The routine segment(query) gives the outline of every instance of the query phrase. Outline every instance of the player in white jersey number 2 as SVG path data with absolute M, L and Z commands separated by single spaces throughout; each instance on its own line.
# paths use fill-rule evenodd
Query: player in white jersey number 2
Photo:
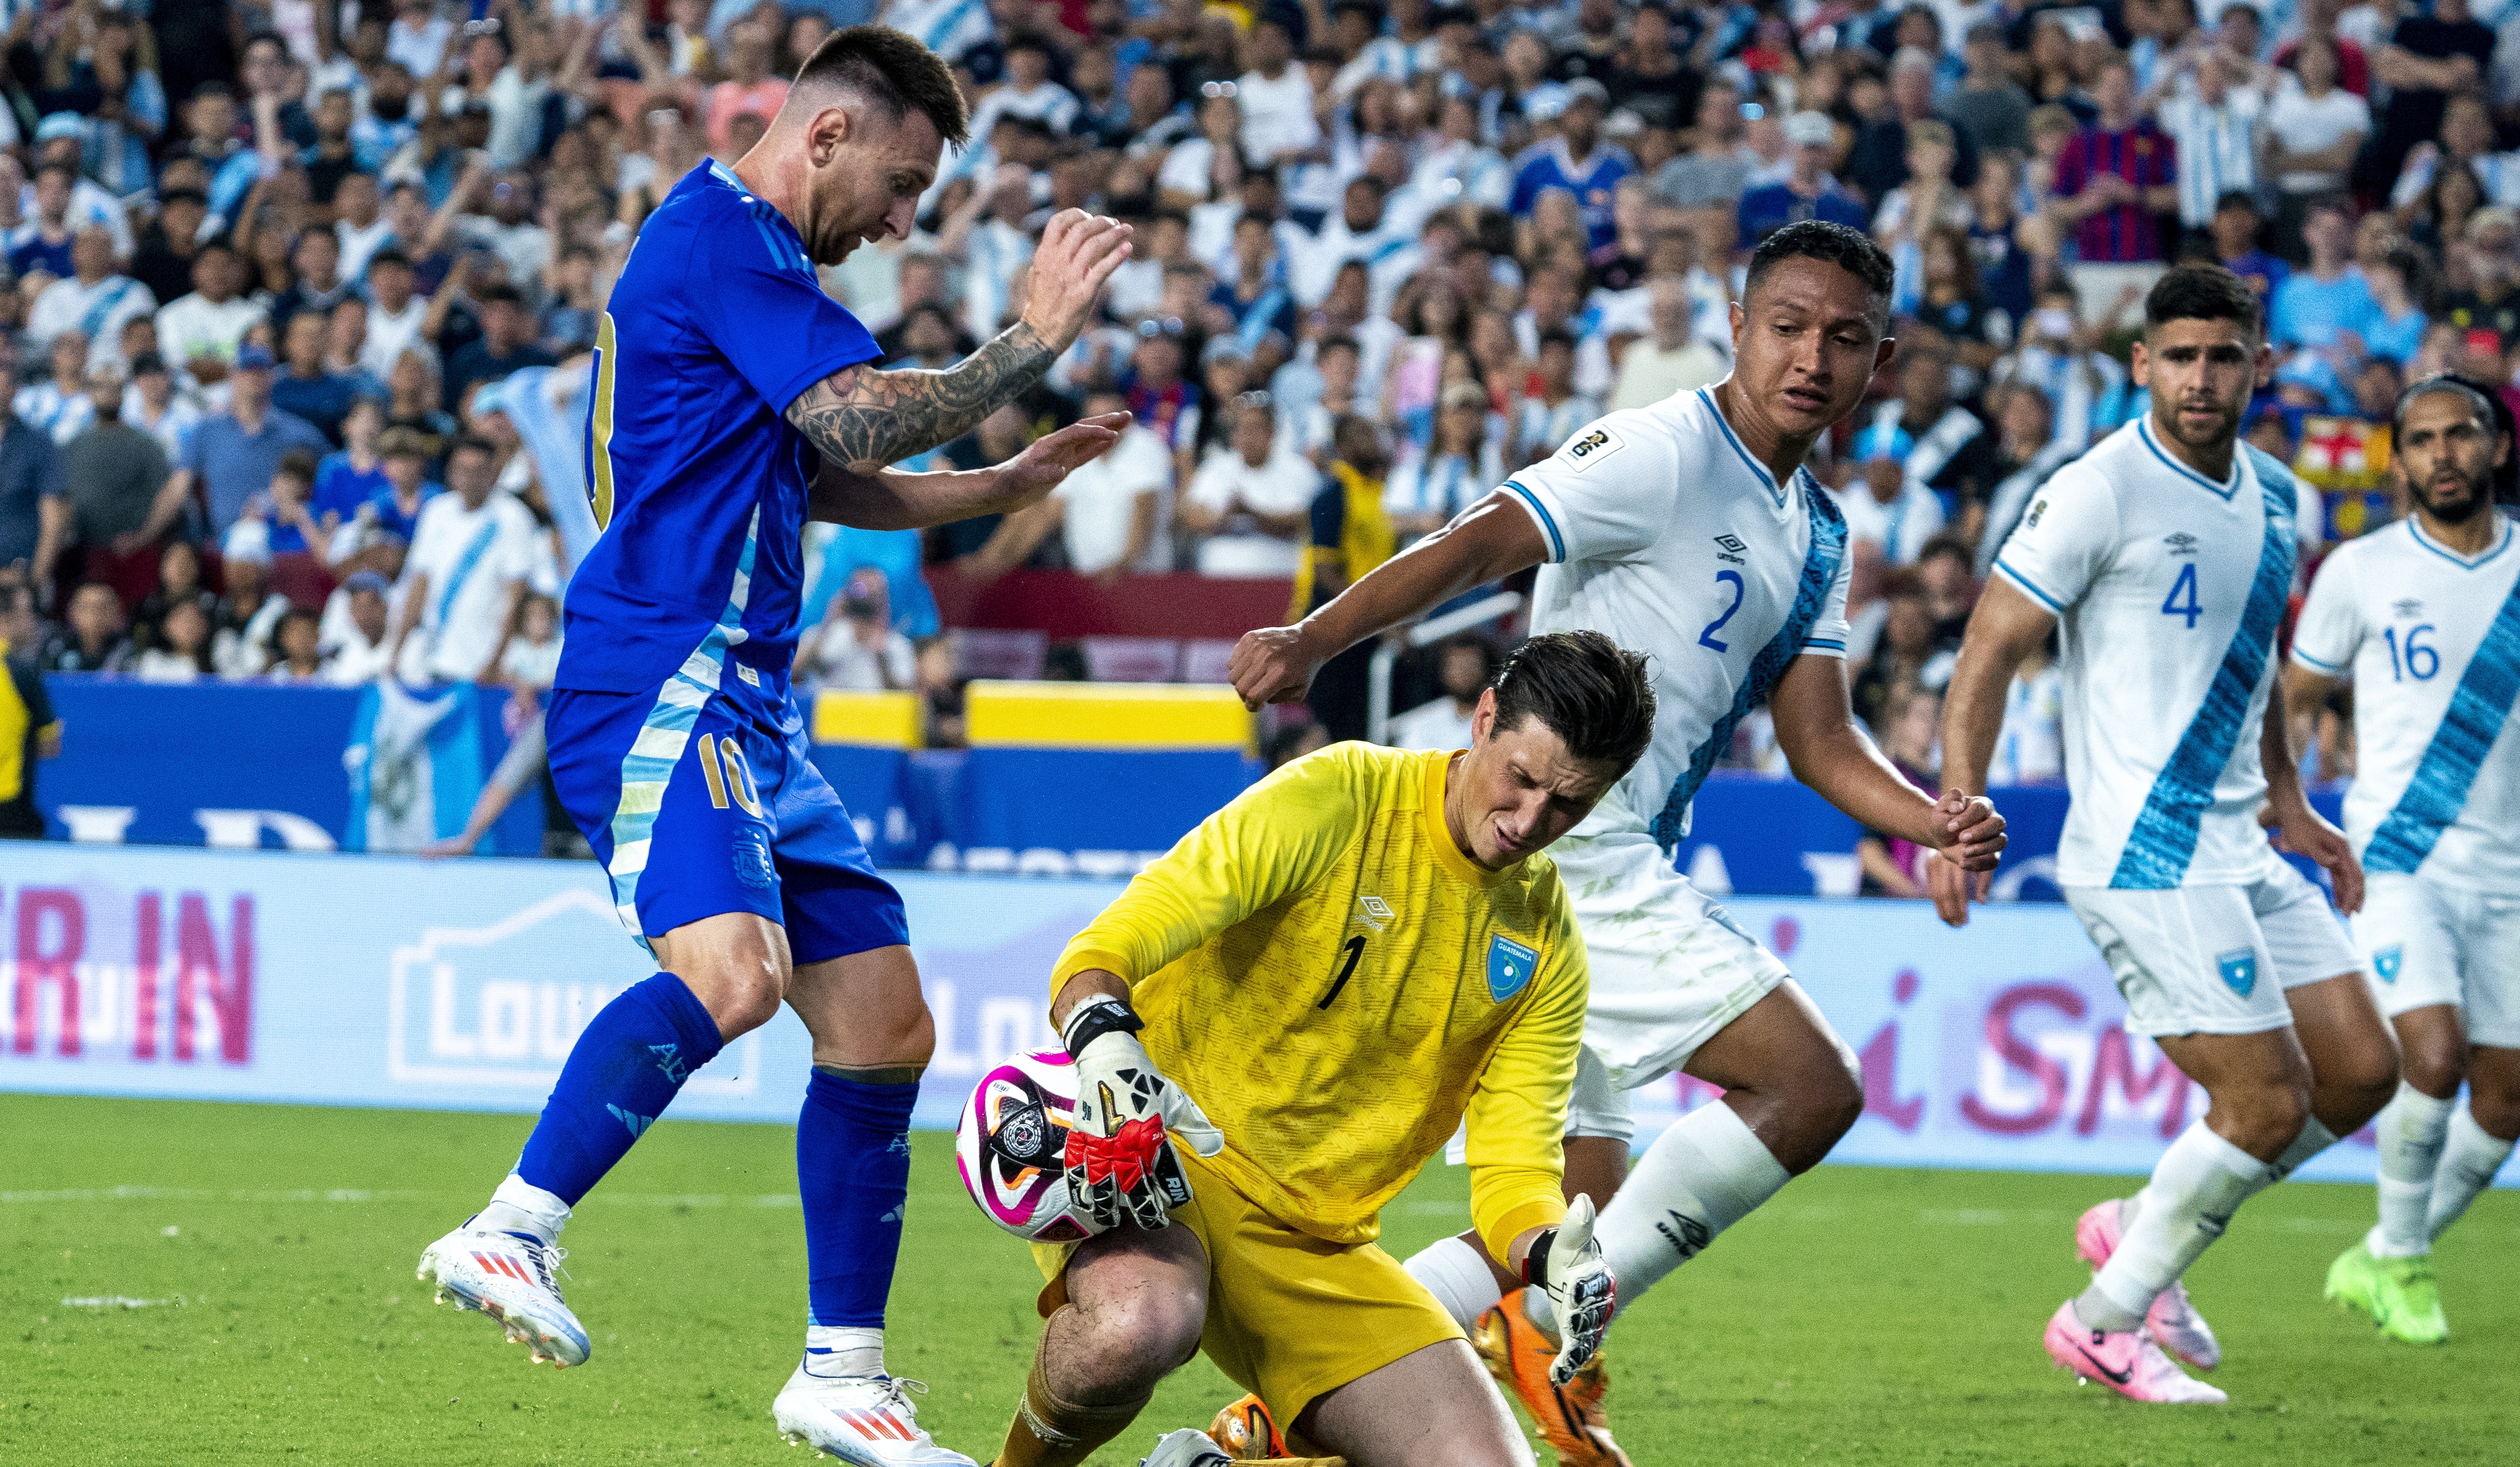
M 2048 1320 L 2045 1344 L 2057 1364 L 2142 1401 L 2223 1401 L 2226 1394 L 2182 1373 L 2163 1350 L 2210 1369 L 2221 1352 L 2178 1281 L 2245 1201 L 2375 1115 L 2396 1083 L 2396 1056 L 2343 927 L 2318 890 L 2276 854 L 2260 826 L 2327 870 L 2345 912 L 2361 904 L 2362 873 L 2343 835 L 2310 808 L 2290 751 L 2275 665 L 2275 639 L 2294 574 L 2296 483 L 2277 462 L 2235 437 L 2267 349 L 2256 296 L 2219 265 L 2172 269 L 2151 291 L 2132 367 L 2152 407 L 2048 481 L 2002 548 L 1967 630 L 1946 706 L 1945 778 L 1981 788 L 2016 665 L 2060 626 L 2071 802 L 2057 858 L 2059 886 L 2117 979 L 2131 1031 L 2148 1035 L 2210 1098 L 2208 1114 L 2172 1142 L 2137 1198 L 2104 1201 L 2082 1215 L 2075 1240 L 2095 1277 Z
M 2409 1343 L 2440 1343 L 2448 1332 L 2430 1261 L 2430 1245 L 2491 1181 L 2520 1136 L 2520 739 L 2507 725 L 2520 685 L 2520 564 L 2511 518 L 2495 506 L 2496 488 L 2514 477 L 2509 415 L 2473 385 L 2439 376 L 2410 386 L 2395 412 L 2393 468 L 2413 515 L 2337 549 L 2321 567 L 2296 630 L 2285 690 L 2292 708 L 2316 709 L 2347 678 L 2355 683 L 2356 776 L 2345 806 L 2347 832 L 2367 873 L 2366 904 L 2353 922 L 2381 1006 L 2396 1025 L 2405 1078 L 2379 1124 L 2378 1225 L 2332 1264 L 2327 1297 L 2364 1309 L 2387 1334 Z M 2455 1106 L 2462 1078 L 2471 1086 L 2467 1108 Z
M 1895 347 L 1886 335 L 1891 263 L 1866 236 L 1838 225 L 1808 221 L 1778 232 L 1756 252 L 1732 318 L 1736 370 L 1725 383 L 1603 418 L 1295 626 L 1253 631 L 1235 650 L 1231 675 L 1247 703 L 1298 699 L 1327 659 L 1461 592 L 1537 565 L 1533 632 L 1593 629 L 1647 656 L 1659 707 L 1653 744 L 1636 769 L 1555 848 L 1593 966 L 1590 1007 L 1565 1143 L 1567 1190 L 1603 1205 L 1598 1235 L 1624 1307 L 1829 1151 L 1863 1110 L 1859 1064 L 1778 960 L 1673 867 L 1692 797 L 1743 715 L 1765 699 L 1796 776 L 1864 824 L 1943 852 L 1984 881 L 2003 843 L 2002 822 L 1984 800 L 1916 791 L 1876 751 L 1851 713 L 1845 669 L 1846 525 L 1802 464 L 1814 441 L 1852 411 Z M 1462 1322 L 1500 1380 L 1521 1398 L 1565 1463 L 1625 1463 L 1604 1426 L 1598 1371 L 1552 1386 L 1547 1312 L 1466 1234 L 1421 1252 L 1407 1266 Z M 1685 1116 L 1627 1171 L 1633 1123 L 1625 1092 L 1679 1069 L 1725 1088 L 1724 1100 Z M 1961 916 L 1964 883 L 1953 883 L 1944 915 Z

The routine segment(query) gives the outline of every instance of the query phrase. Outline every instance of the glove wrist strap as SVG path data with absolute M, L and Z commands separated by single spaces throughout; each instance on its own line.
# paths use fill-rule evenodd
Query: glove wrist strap
M 1554 1226 L 1541 1229 L 1526 1251 L 1522 1266 L 1523 1279 L 1526 1285 L 1544 1290 L 1548 1288 L 1548 1260 L 1556 1239 L 1558 1230 Z
M 1078 1056 L 1096 1039 L 1114 1032 L 1136 1033 L 1144 1030 L 1144 1022 L 1125 999 L 1104 995 L 1099 995 L 1079 1005 L 1070 1015 L 1063 1033 L 1062 1044 L 1071 1058 Z

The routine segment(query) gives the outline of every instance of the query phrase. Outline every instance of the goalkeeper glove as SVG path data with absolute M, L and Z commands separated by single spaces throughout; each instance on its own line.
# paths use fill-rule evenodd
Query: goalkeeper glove
M 1222 1150 L 1223 1137 L 1193 1100 L 1157 1071 L 1137 1035 L 1144 1023 L 1124 1000 L 1101 995 L 1082 1004 L 1069 1016 L 1063 1038 L 1076 1071 L 1078 1092 L 1063 1159 L 1070 1195 L 1098 1232 L 1128 1222 L 1151 1231 L 1165 1226 L 1169 1207 L 1186 1204 L 1192 1196 L 1188 1181 L 1166 1139 L 1168 1129 L 1204 1158 Z
M 1551 1371 L 1552 1385 L 1565 1386 L 1598 1352 L 1615 1309 L 1616 1280 L 1594 1234 L 1596 1217 L 1591 1198 L 1579 1194 L 1556 1228 L 1535 1240 L 1524 1261 L 1526 1282 L 1542 1288 L 1549 1302 L 1561 1345 Z

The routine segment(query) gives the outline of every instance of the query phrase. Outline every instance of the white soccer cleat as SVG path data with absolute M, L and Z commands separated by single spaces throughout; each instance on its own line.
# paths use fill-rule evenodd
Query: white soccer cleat
M 883 1376 L 817 1376 L 801 1363 L 774 1401 L 773 1414 L 777 1429 L 788 1439 L 862 1467 L 976 1467 L 970 1458 L 936 1444 L 927 1432 L 917 1426 L 916 1411 L 904 1393 L 905 1385 L 924 1392 L 923 1386 Z
M 1235 1467 L 1234 1459 L 1207 1434 L 1189 1427 L 1170 1432 L 1160 1438 L 1152 1451 L 1139 1462 L 1139 1467 Z
M 436 1285 L 436 1300 L 466 1310 L 478 1310 L 501 1322 L 510 1341 L 528 1346 L 534 1363 L 550 1362 L 562 1368 L 584 1363 L 592 1352 L 586 1332 L 562 1298 L 553 1273 L 566 1252 L 526 1234 L 476 1230 L 469 1222 L 428 1246 L 419 1263 L 418 1278 Z

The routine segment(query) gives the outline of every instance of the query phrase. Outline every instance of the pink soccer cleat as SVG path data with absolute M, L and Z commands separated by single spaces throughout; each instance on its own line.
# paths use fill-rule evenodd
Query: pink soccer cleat
M 2085 1380 L 2098 1382 L 2137 1401 L 2171 1403 L 2223 1403 L 2228 1398 L 2223 1391 L 2185 1375 L 2155 1344 L 2146 1328 L 2124 1332 L 2098 1331 L 2084 1325 L 2074 1313 L 2071 1299 L 2059 1307 L 2046 1328 L 2044 1345 L 2054 1362 Z
M 2211 1371 L 2219 1365 L 2221 1352 L 2217 1337 L 2195 1308 L 2181 1280 L 2174 1280 L 2154 1301 L 2146 1315 L 2146 1328 L 2163 1349 L 2194 1368 Z M 2077 1251 L 2095 1272 L 2107 1261 L 2122 1238 L 2120 1219 L 2121 1201 L 2110 1199 L 2094 1205 L 2082 1215 L 2076 1226 Z

